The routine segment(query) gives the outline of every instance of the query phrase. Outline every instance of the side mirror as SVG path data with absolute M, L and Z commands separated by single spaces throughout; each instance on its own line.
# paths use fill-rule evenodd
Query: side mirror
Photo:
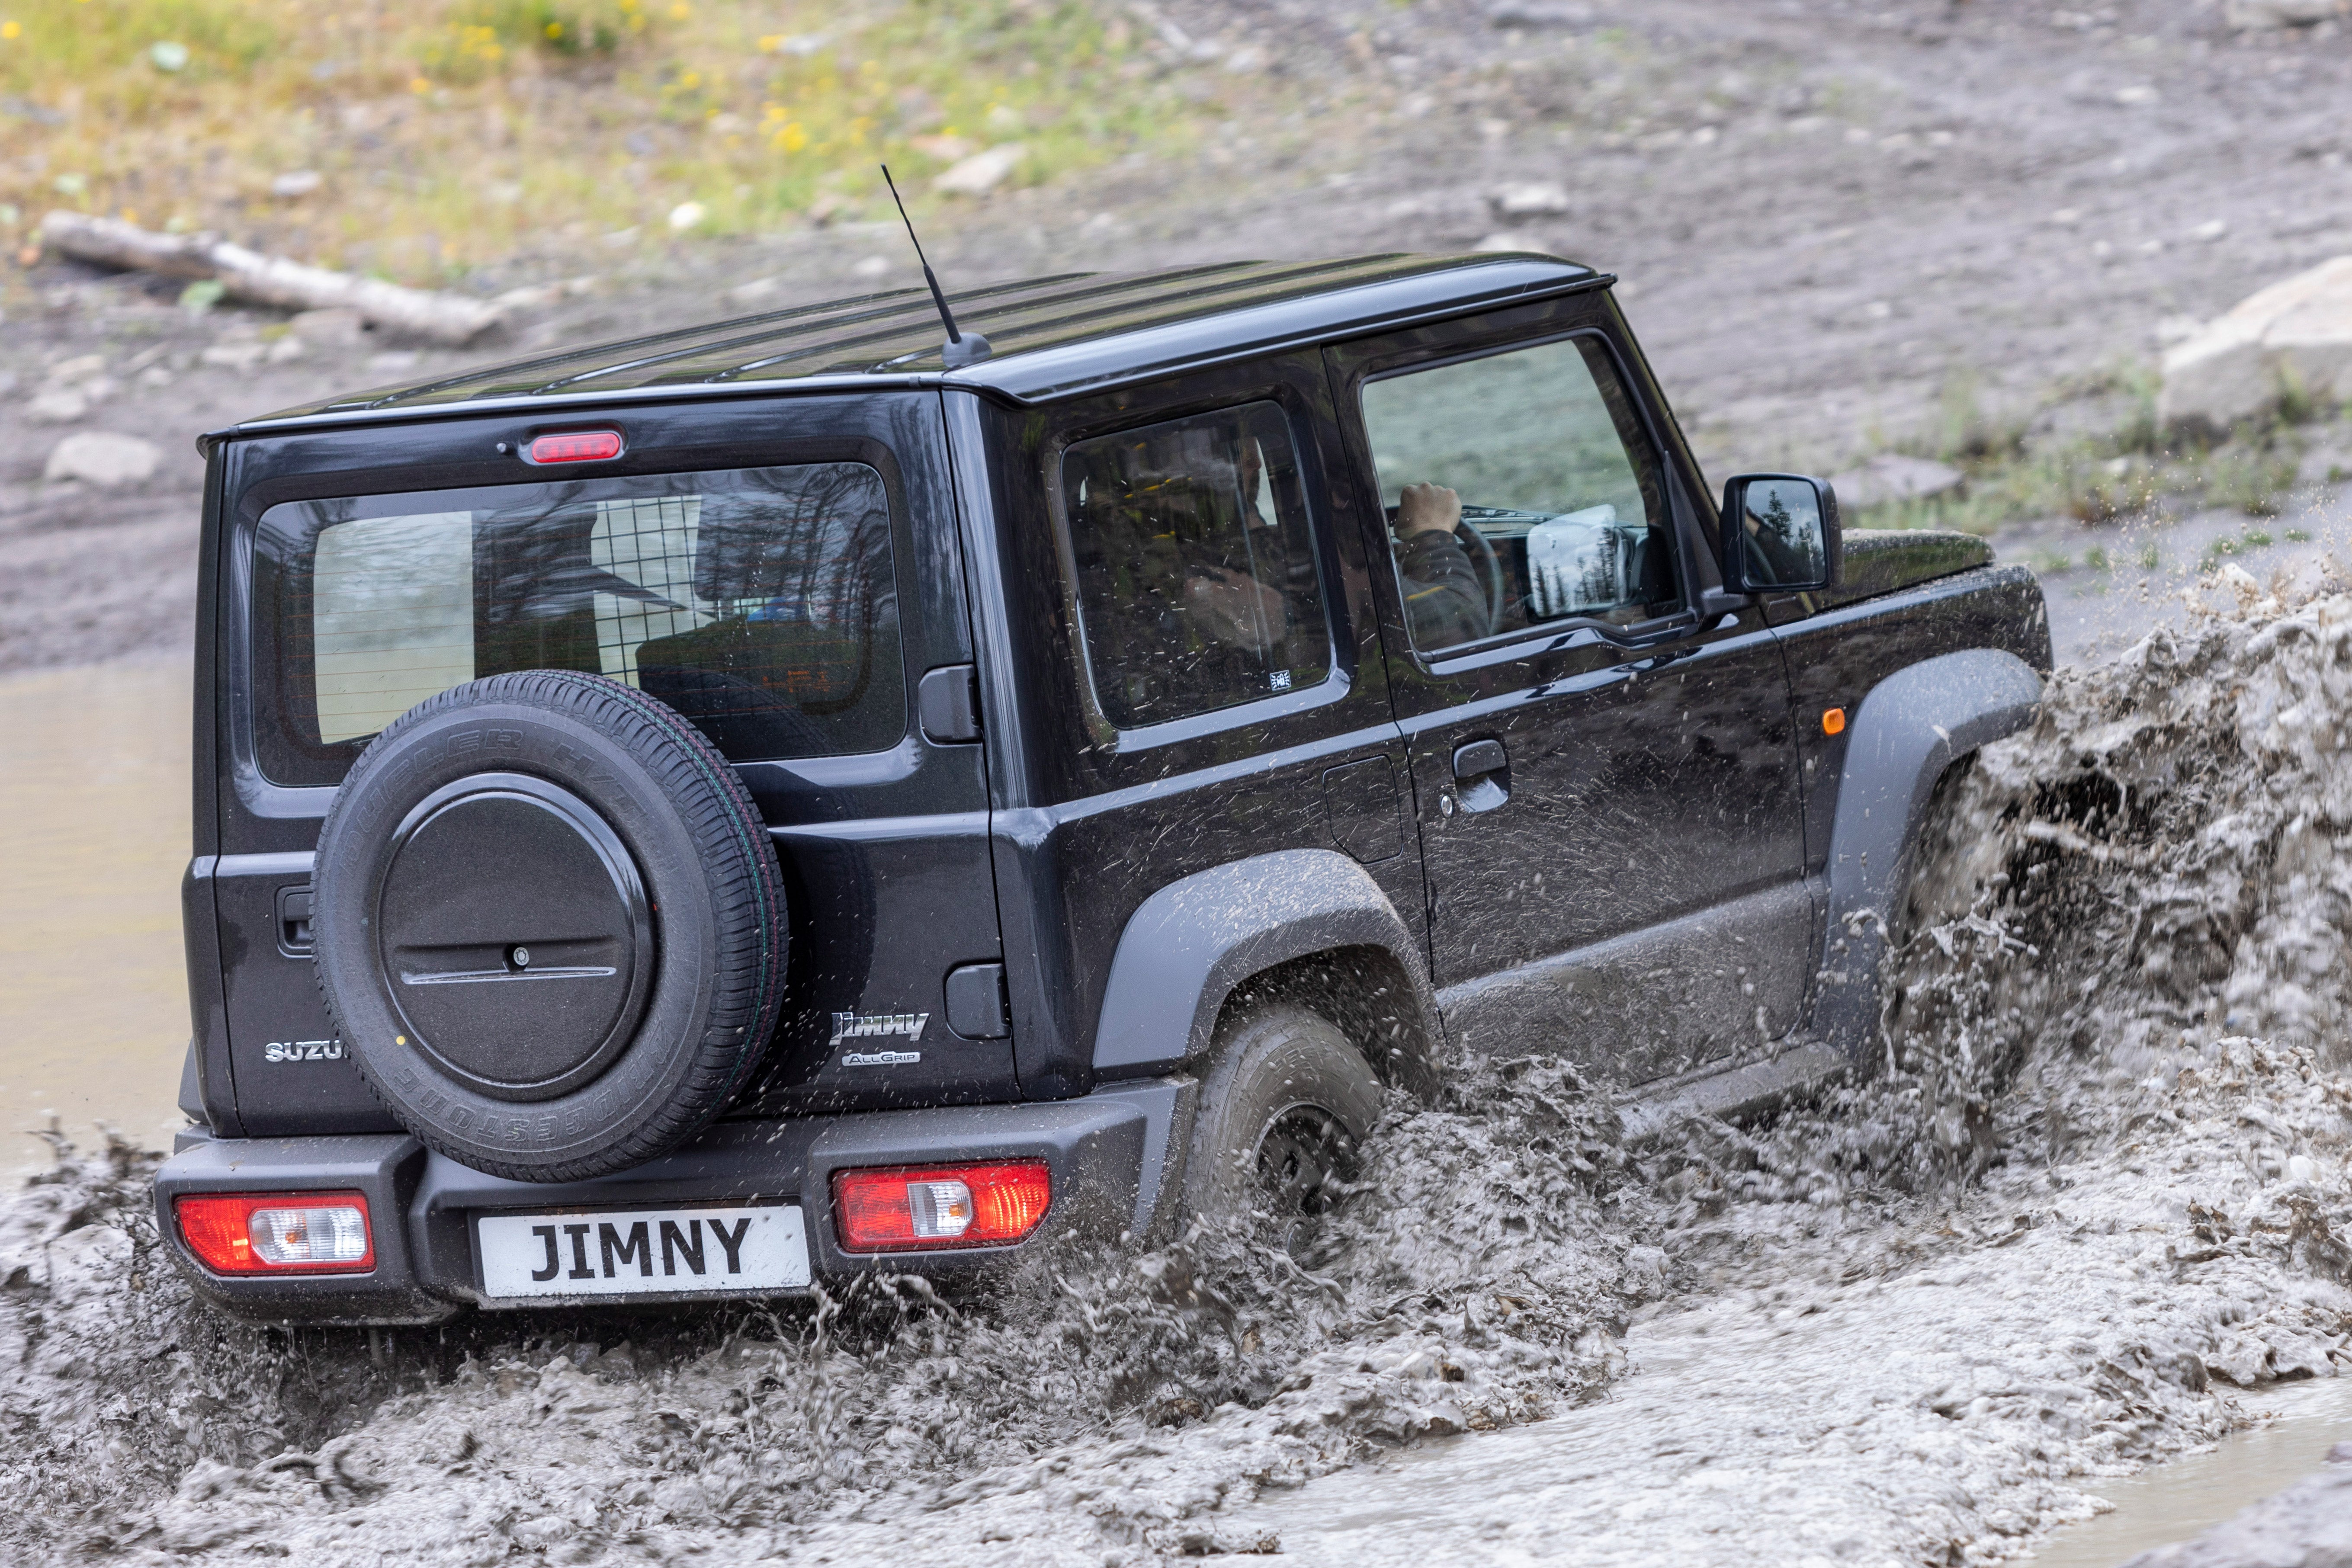
M 1721 563 L 1725 591 L 1731 593 L 1819 591 L 1834 585 L 1842 579 L 1842 535 L 1833 489 L 1826 480 L 1796 475 L 1757 474 L 1736 477 L 1727 481 L 1721 515 Z

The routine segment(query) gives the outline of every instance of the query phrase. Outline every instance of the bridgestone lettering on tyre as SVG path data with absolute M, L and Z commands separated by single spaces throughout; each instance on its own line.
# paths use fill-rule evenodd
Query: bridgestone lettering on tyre
M 759 814 L 725 759 L 676 710 L 626 685 L 583 672 L 536 671 L 492 677 L 456 688 L 409 710 L 371 743 L 341 786 L 321 832 L 315 872 L 314 926 L 319 984 L 358 1068 L 396 1118 L 429 1146 L 478 1170 L 520 1181 L 572 1182 L 634 1165 L 668 1151 L 706 1125 L 754 1069 L 775 1027 L 782 998 L 786 927 L 779 868 Z

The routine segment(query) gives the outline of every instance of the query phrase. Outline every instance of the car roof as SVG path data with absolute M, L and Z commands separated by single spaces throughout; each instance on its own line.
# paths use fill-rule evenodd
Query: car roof
M 927 289 L 898 289 L 512 361 L 449 376 L 327 399 L 242 424 L 221 436 L 521 406 L 543 407 L 769 387 L 811 390 L 907 385 L 971 387 L 1022 404 L 1045 401 L 1290 346 L 1547 294 L 1608 285 L 1613 279 L 1575 263 L 1528 252 L 1445 256 L 1385 255 L 1317 261 L 1218 263 L 1137 274 L 1068 274 L 992 285 L 949 295 L 961 328 L 987 335 L 994 353 L 981 363 L 950 372 L 943 363 L 944 331 Z

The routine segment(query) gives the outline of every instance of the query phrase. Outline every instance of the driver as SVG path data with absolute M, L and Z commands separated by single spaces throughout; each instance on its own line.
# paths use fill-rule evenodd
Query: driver
M 1469 557 L 1454 535 L 1463 520 L 1458 492 L 1429 482 L 1404 485 L 1392 525 L 1394 553 L 1402 583 L 1411 635 L 1416 647 L 1425 649 L 1449 647 L 1490 635 L 1488 601 Z

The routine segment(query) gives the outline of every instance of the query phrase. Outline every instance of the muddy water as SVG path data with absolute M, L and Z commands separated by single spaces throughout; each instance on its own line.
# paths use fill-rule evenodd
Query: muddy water
M 54 1111 L 78 1140 L 101 1121 L 153 1147 L 183 1121 L 173 1106 L 189 1029 L 177 890 L 189 852 L 189 665 L 159 661 L 37 672 L 0 679 L 0 1172 L 45 1163 L 47 1151 L 26 1134 Z
M 2274 1412 L 2278 1419 L 2261 1428 L 2225 1439 L 2211 1452 L 2181 1459 L 2137 1477 L 2095 1485 L 2097 1494 L 2116 1505 L 2113 1513 L 2063 1530 L 2027 1561 L 2033 1568 L 2110 1568 L 2138 1552 L 2190 1538 L 2319 1468 L 2332 1445 L 2352 1438 L 2352 1378 L 2282 1386 L 2246 1399 L 2250 1406 Z

